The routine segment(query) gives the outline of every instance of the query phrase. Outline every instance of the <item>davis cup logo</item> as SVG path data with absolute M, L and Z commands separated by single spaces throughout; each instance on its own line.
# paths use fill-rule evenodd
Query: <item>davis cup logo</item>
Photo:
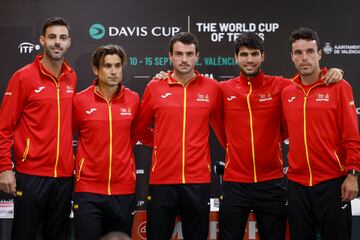
M 98 40 L 104 37 L 105 33 L 105 27 L 101 24 L 98 23 L 91 25 L 89 29 L 89 35 L 94 39 Z
M 146 221 L 145 221 L 141 223 L 140 223 L 137 230 L 138 230 L 137 233 L 138 231 L 138 235 L 141 239 L 145 240 L 147 239 L 146 230 Z

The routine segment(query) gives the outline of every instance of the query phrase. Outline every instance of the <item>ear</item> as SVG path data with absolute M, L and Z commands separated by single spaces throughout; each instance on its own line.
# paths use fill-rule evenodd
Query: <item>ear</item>
M 264 51 L 261 55 L 261 61 L 262 63 L 265 59 L 265 53 Z
M 45 38 L 42 34 L 39 38 L 40 45 L 41 44 L 44 48 Z
M 68 41 L 68 47 L 72 46 L 71 45 L 71 38 L 69 36 Z
M 235 52 L 233 56 L 236 62 L 237 64 L 238 62 L 238 56 Z
M 97 67 L 93 66 L 92 65 L 92 70 L 95 76 L 98 76 L 98 71 Z
M 322 52 L 320 48 L 319 53 L 319 61 L 322 57 Z

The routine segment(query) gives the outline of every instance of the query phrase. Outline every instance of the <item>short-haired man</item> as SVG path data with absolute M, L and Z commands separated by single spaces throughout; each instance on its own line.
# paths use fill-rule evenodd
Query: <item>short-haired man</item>
M 70 35 L 70 27 L 64 19 L 56 17 L 51 17 L 45 21 L 39 41 L 44 48 L 44 53 L 37 56 L 34 62 L 18 70 L 9 81 L 0 112 L 0 190 L 10 194 L 14 196 L 14 217 L 12 235 L 12 239 L 36 239 L 40 224 L 42 224 L 42 238 L 47 239 L 67 239 L 68 235 L 71 196 L 73 187 L 73 173 L 74 165 L 72 145 L 71 117 L 72 107 L 72 98 L 75 92 L 76 74 L 64 59 L 64 55 L 70 46 L 71 42 Z M 14 154 L 16 178 L 13 170 L 11 158 L 11 147 L 14 143 Z
M 316 32 L 308 28 L 300 28 L 292 33 L 290 38 L 291 44 L 291 56 L 298 73 L 292 80 L 293 84 L 284 89 L 281 96 L 282 100 L 283 113 L 285 117 L 289 136 L 290 149 L 288 154 L 289 160 L 289 169 L 287 175 L 289 180 L 288 189 L 288 210 L 291 239 L 316 239 L 316 232 L 319 231 L 322 239 L 351 239 L 351 206 L 350 201 L 358 195 L 358 184 L 357 180 L 360 167 L 360 139 L 358 131 L 358 120 L 351 86 L 344 79 L 335 85 L 326 86 L 321 80 L 322 76 L 328 71 L 324 68 L 320 68 L 321 51 L 319 39 Z
M 182 32 L 171 38 L 170 43 L 169 57 L 173 64 L 174 70 L 170 72 L 167 81 L 151 80 L 145 90 L 139 119 L 141 123 L 140 128 L 147 128 L 154 118 L 154 145 L 152 163 L 150 171 L 150 179 L 149 194 L 147 204 L 147 237 L 151 240 L 169 240 L 172 235 L 177 214 L 181 216 L 183 234 L 185 239 L 203 240 L 207 239 L 209 224 L 209 213 L 211 166 L 209 147 L 209 123 L 222 144 L 224 140 L 224 136 L 221 112 L 221 93 L 216 81 L 203 76 L 194 70 L 196 62 L 199 56 L 199 44 L 197 39 L 192 33 Z

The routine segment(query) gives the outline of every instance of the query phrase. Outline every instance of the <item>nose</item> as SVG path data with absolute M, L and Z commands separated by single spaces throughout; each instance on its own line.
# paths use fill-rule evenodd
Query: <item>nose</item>
M 116 67 L 114 66 L 112 66 L 110 70 L 110 73 L 113 75 L 117 75 L 118 71 Z
M 249 55 L 246 60 L 248 62 L 252 63 L 254 59 L 251 55 Z
M 61 38 L 57 37 L 55 39 L 55 45 L 58 46 L 60 45 L 60 39 Z
M 308 58 L 308 57 L 307 53 L 303 52 L 305 53 L 301 54 L 301 60 L 304 62 L 306 62 Z
M 187 57 L 185 53 L 184 55 L 183 55 L 181 60 L 183 61 L 181 62 L 187 62 Z

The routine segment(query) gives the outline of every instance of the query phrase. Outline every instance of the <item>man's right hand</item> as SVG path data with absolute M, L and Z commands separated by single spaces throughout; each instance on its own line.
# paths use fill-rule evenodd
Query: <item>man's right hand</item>
M 157 78 L 161 80 L 166 80 L 168 77 L 168 73 L 163 71 L 160 71 L 160 72 L 156 74 L 155 78 Z
M 13 170 L 6 170 L 0 173 L 0 190 L 11 195 L 16 196 L 16 179 Z

